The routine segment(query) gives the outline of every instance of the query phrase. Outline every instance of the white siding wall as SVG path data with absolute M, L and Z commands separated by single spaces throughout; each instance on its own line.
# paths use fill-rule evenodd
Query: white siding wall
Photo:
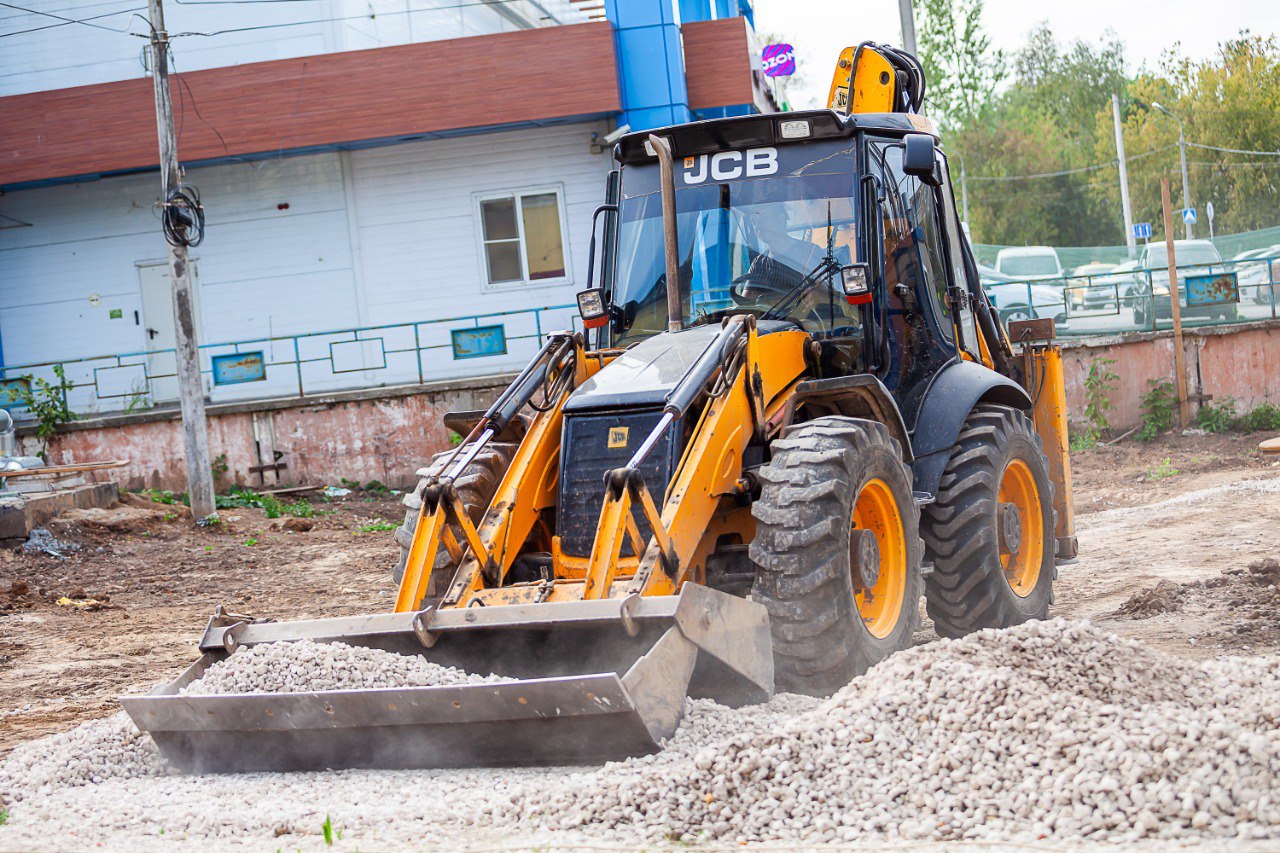
M 192 250 L 199 275 L 202 342 L 210 343 L 359 325 L 341 164 L 337 153 L 191 170 L 188 180 L 200 189 L 209 225 L 205 244 Z M 0 199 L 0 213 L 32 226 L 0 229 L 0 335 L 6 364 L 15 365 L 145 350 L 145 329 L 133 312 L 142 312 L 137 264 L 166 258 L 167 251 L 153 206 L 159 185 L 155 173 L 8 193 Z M 109 404 L 95 405 L 88 390 L 75 394 L 77 409 L 114 408 Z M 91 364 L 67 371 L 77 382 L 91 381 Z M 126 390 L 137 382 L 135 375 L 118 375 L 111 381 Z M 111 309 L 120 309 L 122 318 L 110 319 Z M 240 386 L 241 396 L 254 391 L 253 386 Z
M 253 164 L 234 164 L 190 170 L 187 181 L 199 188 L 208 214 L 206 243 L 191 252 L 198 266 L 202 345 L 382 325 L 399 327 L 365 335 L 382 341 L 338 347 L 330 360 L 330 344 L 351 337 L 316 335 L 299 341 L 306 389 L 371 386 L 499 372 L 521 365 L 537 347 L 532 308 L 570 304 L 585 282 L 591 213 L 603 198 L 609 155 L 588 153 L 592 131 L 607 132 L 607 125 L 591 123 L 413 143 L 355 152 L 303 156 Z M 0 198 L 0 214 L 32 226 L 0 229 L 0 334 L 4 364 L 17 365 L 145 351 L 145 324 L 134 320 L 142 308 L 137 264 L 165 259 L 167 251 L 153 206 L 159 176 L 148 174 L 14 192 Z M 551 286 L 485 287 L 473 194 L 555 185 L 563 194 L 570 280 Z M 483 321 L 503 324 L 510 342 L 508 355 L 454 361 L 448 331 L 476 323 L 428 323 L 419 327 L 419 343 L 434 348 L 417 364 L 412 324 L 458 316 L 508 311 L 525 313 Z M 296 368 L 290 364 L 268 369 L 268 381 L 213 388 L 214 400 L 296 394 Z M 105 392 L 124 394 L 140 383 L 141 369 L 98 373 Z M 96 401 L 90 388 L 73 392 L 73 408 L 83 411 L 120 409 L 122 401 Z M 577 313 L 570 309 L 543 315 L 543 332 L 569 327 Z M 269 361 L 293 361 L 293 341 L 262 344 Z M 69 368 L 69 378 L 85 385 L 101 362 Z
M 580 124 L 408 144 L 353 153 L 356 221 L 362 262 L 364 299 L 369 324 L 400 323 L 406 318 L 441 318 L 569 304 L 585 284 L 591 213 L 603 200 L 609 155 L 588 153 L 592 130 L 605 134 L 610 128 L 600 124 Z M 477 193 L 547 186 L 558 186 L 563 194 L 569 243 L 570 282 L 548 286 L 520 286 L 492 289 L 485 286 L 473 197 Z M 460 376 L 523 363 L 536 348 L 532 340 L 510 345 L 510 357 L 455 361 L 448 349 L 437 350 L 426 362 L 427 371 L 435 377 Z M 505 323 L 509 339 L 534 332 L 531 315 L 488 321 Z M 544 318 L 543 331 L 569 327 L 575 309 Z M 458 323 L 432 327 L 431 343 L 449 344 L 448 329 L 472 324 Z
M 502 8 L 519 19 L 519 24 L 482 3 L 453 0 L 299 0 L 285 3 L 204 4 L 167 2 L 165 10 L 166 26 L 172 35 L 175 67 L 178 72 L 351 50 L 507 31 L 518 27 L 577 22 L 586 18 L 566 0 L 521 0 L 504 2 Z M 91 19 L 95 27 L 62 23 L 50 17 L 0 7 L 0 52 L 0 96 L 144 77 L 141 55 L 148 23 L 130 11 L 146 4 L 127 0 L 94 0 L 79 4 L 58 0 L 26 0 L 24 8 L 82 20 Z

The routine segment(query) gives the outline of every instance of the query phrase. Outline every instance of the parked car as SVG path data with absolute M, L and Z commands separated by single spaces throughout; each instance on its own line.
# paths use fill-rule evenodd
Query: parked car
M 1108 273 L 1093 278 L 1084 286 L 1068 286 L 1073 309 L 1091 312 L 1116 311 L 1118 307 L 1131 307 L 1141 300 L 1138 294 L 1138 279 L 1135 274 L 1139 267 L 1140 261 L 1135 259 L 1114 266 Z
M 1066 296 L 1073 310 L 1089 310 L 1106 307 L 1114 307 L 1115 289 L 1107 275 L 1117 268 L 1116 264 L 1100 261 L 1093 261 L 1073 269 L 1070 278 L 1066 280 L 1065 289 Z
M 1276 298 L 1280 301 L 1280 243 L 1269 247 L 1245 251 L 1234 256 L 1229 263 L 1238 275 L 1238 283 L 1242 299 L 1247 297 L 1257 304 L 1270 304 L 1272 299 L 1271 288 L 1275 287 L 1277 291 Z
M 995 268 L 996 272 L 1020 280 L 1028 280 L 1060 278 L 1065 274 L 1055 249 L 1048 246 L 1029 246 L 1027 247 L 1009 247 L 1001 249 L 997 254 Z
M 1006 324 L 1013 320 L 1035 319 L 1041 317 L 1053 317 L 1056 327 L 1064 327 L 1067 318 L 1061 290 L 1056 288 L 1019 279 L 999 272 L 994 268 L 978 264 L 980 282 Z
M 1166 243 L 1146 244 L 1138 261 L 1137 280 L 1133 289 L 1135 322 L 1142 327 L 1150 325 L 1153 318 L 1158 321 L 1172 318 L 1168 270 L 1169 265 Z M 1186 276 L 1225 271 L 1221 257 L 1213 243 L 1207 240 L 1177 240 L 1174 244 L 1175 257 L 1178 266 L 1180 283 Z M 1237 316 L 1235 303 L 1187 306 L 1186 287 L 1180 287 L 1179 301 L 1182 319 L 1231 320 Z

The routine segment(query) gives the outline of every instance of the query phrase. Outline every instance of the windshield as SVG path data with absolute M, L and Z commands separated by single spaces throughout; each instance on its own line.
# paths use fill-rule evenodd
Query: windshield
M 998 265 L 1000 272 L 1014 277 L 1029 276 L 1055 276 L 1060 273 L 1056 259 L 1049 255 L 1026 255 L 1024 256 L 1007 256 L 999 259 Z
M 686 325 L 717 321 L 727 314 L 749 312 L 766 319 L 787 319 L 818 336 L 847 337 L 861 334 L 861 308 L 847 304 L 841 285 L 840 268 L 858 260 L 856 182 L 852 167 L 853 146 L 845 142 L 836 156 L 813 159 L 817 152 L 805 150 L 802 163 L 793 167 L 788 157 L 776 156 L 781 165 L 770 176 L 713 182 L 705 180 L 714 169 L 692 157 L 684 160 L 684 172 L 677 166 L 677 223 L 683 319 Z M 624 200 L 621 204 L 614 300 L 624 311 L 616 343 L 622 347 L 667 329 L 666 276 L 660 192 L 656 191 L 656 165 L 624 169 Z M 650 191 L 627 197 L 628 185 Z M 823 166 L 841 168 L 839 172 L 816 172 Z
M 1177 262 L 1180 266 L 1217 263 L 1221 261 L 1220 255 L 1211 243 L 1202 243 L 1187 245 L 1179 245 L 1175 243 L 1175 255 Z M 1168 258 L 1167 245 L 1152 245 L 1148 248 L 1149 256 L 1148 267 L 1152 269 L 1167 269 L 1169 265 Z

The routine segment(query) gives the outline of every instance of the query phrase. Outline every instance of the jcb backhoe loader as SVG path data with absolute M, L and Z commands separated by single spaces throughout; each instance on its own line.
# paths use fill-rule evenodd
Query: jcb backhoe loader
M 677 728 L 687 694 L 744 704 L 781 690 L 828 694 L 913 640 L 922 594 L 938 632 L 947 637 L 1046 616 L 1058 559 L 1075 555 L 1062 373 L 1051 320 L 1023 322 L 1009 337 L 980 286 L 932 123 L 918 114 L 925 80 L 912 56 L 869 42 L 840 56 L 828 110 L 728 118 L 627 135 L 615 146 L 607 200 L 592 223 L 591 276 L 600 232 L 599 284 L 578 294 L 585 332 L 554 334 L 488 410 L 445 419 L 465 440 L 425 469 L 397 538 L 403 547 L 394 613 L 275 624 L 218 611 L 200 642 L 204 656 L 179 679 L 123 705 L 173 762 L 193 771 L 585 762 L 653 751 Z M 247 646 L 305 638 L 377 647 L 517 680 L 464 686 L 237 696 L 185 696 L 180 690 L 213 663 Z

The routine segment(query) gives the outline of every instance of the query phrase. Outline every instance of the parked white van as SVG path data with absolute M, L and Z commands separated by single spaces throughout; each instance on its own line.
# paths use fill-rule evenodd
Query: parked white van
M 1009 247 L 1001 249 L 997 254 L 995 267 L 998 272 L 1015 279 L 1022 280 L 1061 278 L 1064 272 L 1055 248 L 1047 246 L 1030 246 L 1026 247 Z

